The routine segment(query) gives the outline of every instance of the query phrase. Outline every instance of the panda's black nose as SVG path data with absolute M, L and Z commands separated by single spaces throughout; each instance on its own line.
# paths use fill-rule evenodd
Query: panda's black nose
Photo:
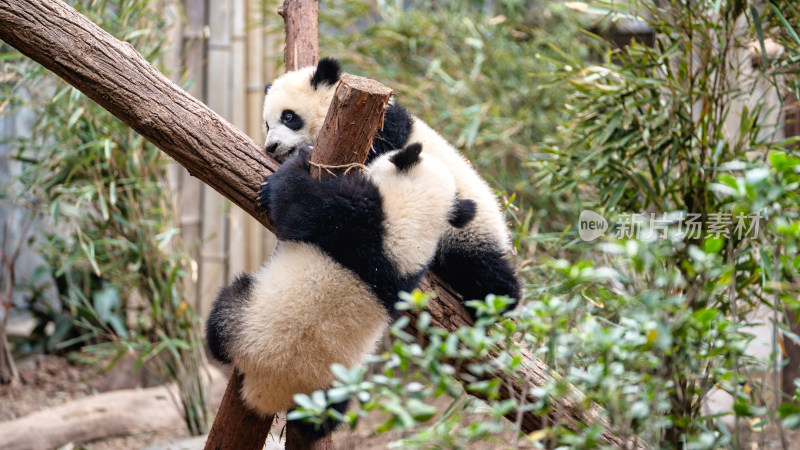
M 274 143 L 266 147 L 266 152 L 269 154 L 273 154 L 276 150 L 278 146 L 278 143 Z

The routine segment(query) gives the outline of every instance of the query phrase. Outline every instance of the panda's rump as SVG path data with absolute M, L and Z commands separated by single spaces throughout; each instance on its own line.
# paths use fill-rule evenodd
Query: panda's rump
M 255 276 L 256 282 L 252 292 L 252 298 L 243 314 L 243 330 L 232 354 L 233 363 L 245 374 L 244 398 L 249 404 L 265 414 L 287 408 L 293 394 L 299 392 L 309 393 L 314 390 L 328 388 L 334 378 L 330 371 L 330 365 L 336 363 L 351 367 L 361 364 L 363 356 L 373 350 L 388 323 L 388 315 L 369 288 L 357 277 L 314 246 L 306 243 L 281 241 L 270 261 Z M 268 409 L 281 406 L 275 411 Z

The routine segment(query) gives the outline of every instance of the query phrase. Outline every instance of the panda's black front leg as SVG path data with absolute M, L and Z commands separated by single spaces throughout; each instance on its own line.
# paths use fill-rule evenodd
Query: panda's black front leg
M 274 174 L 267 176 L 259 191 L 258 200 L 259 207 L 265 210 L 274 226 L 274 233 L 280 240 L 304 240 L 309 236 L 317 233 L 320 220 L 315 220 L 316 215 L 325 210 L 325 197 L 329 182 L 314 180 L 309 173 L 311 146 L 305 146 L 299 150 L 298 154 L 283 164 Z
M 264 182 L 259 189 L 257 201 L 259 207 L 267 211 L 271 215 L 274 210 L 280 208 L 286 201 L 296 197 L 294 187 L 313 181 L 310 175 L 310 158 L 312 146 L 304 146 L 298 150 L 298 154 L 285 162 L 274 174 L 266 176 Z

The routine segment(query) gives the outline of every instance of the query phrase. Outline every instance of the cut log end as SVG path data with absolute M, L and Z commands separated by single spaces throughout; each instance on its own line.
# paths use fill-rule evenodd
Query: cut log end
M 393 92 L 390 88 L 375 80 L 359 76 L 348 74 L 344 74 L 341 79 L 340 84 L 344 86 L 348 89 L 352 89 L 366 94 L 380 97 L 381 99 L 385 97 L 387 102 Z

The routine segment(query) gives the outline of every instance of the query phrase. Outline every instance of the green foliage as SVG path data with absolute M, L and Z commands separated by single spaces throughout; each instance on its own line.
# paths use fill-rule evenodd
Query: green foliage
M 602 65 L 576 65 L 574 60 L 564 61 L 556 82 L 569 82 L 576 90 L 567 104 L 567 119 L 553 146 L 547 147 L 553 156 L 550 162 L 531 161 L 555 189 L 569 192 L 585 201 L 579 208 L 594 207 L 618 226 L 633 212 L 645 211 L 652 214 L 640 230 L 653 229 L 653 219 L 662 220 L 662 238 L 668 244 L 661 251 L 644 253 L 644 260 L 630 253 L 625 277 L 660 288 L 655 292 L 660 303 L 674 303 L 676 308 L 664 315 L 660 322 L 672 342 L 672 349 L 662 357 L 661 382 L 671 380 L 672 386 L 665 385 L 669 407 L 663 410 L 668 423 L 662 439 L 673 446 L 697 439 L 698 445 L 719 445 L 723 430 L 713 439 L 707 434 L 714 422 L 700 411 L 704 399 L 715 385 L 731 393 L 735 398 L 734 417 L 764 416 L 765 422 L 777 423 L 762 394 L 744 395 L 760 387 L 748 373 L 752 362 L 742 355 L 744 338 L 729 340 L 755 310 L 763 305 L 774 310 L 773 322 L 784 321 L 784 308 L 796 308 L 797 292 L 786 283 L 793 276 L 780 261 L 795 250 L 787 236 L 778 231 L 796 219 L 797 204 L 793 180 L 774 178 L 794 141 L 777 138 L 781 94 L 796 87 L 800 49 L 791 38 L 794 31 L 775 4 L 766 9 L 743 2 L 693 2 L 690 7 L 679 2 L 667 2 L 660 7 L 634 2 L 628 7 L 607 3 L 603 5 L 619 15 L 645 17 L 657 35 L 653 48 L 634 42 L 622 51 L 608 52 Z M 766 57 L 764 28 L 784 45 L 784 52 L 774 57 Z M 690 215 L 697 215 L 702 225 L 695 234 L 679 228 Z M 749 46 L 757 44 L 762 51 L 760 68 L 751 66 Z M 770 298 L 776 283 L 784 283 L 784 299 Z M 596 259 L 598 249 L 608 252 L 609 244 L 587 247 L 589 256 Z M 633 242 L 613 243 L 616 254 L 624 254 Z M 779 370 L 776 351 L 768 362 L 775 373 Z M 796 15 L 797 8 L 781 2 L 781 8 Z M 749 203 L 732 201 L 738 195 L 748 195 Z M 740 446 L 738 425 L 731 444 Z M 662 271 L 652 271 L 652 260 L 664 266 Z M 706 322 L 721 314 L 726 320 Z
M 114 363 L 132 350 L 140 357 L 137 365 L 152 359 L 165 377 L 178 383 L 184 417 L 192 435 L 207 431 L 208 407 L 201 372 L 205 359 L 198 318 L 187 304 L 183 290 L 192 263 L 180 245 L 169 191 L 164 186 L 166 159 L 160 151 L 92 101 L 16 53 L 4 54 L 5 68 L 17 74 L 19 81 L 3 94 L 5 100 L 31 109 L 36 114 L 30 137 L 17 140 L 17 159 L 24 164 L 20 179 L 22 195 L 41 207 L 47 227 L 39 251 L 47 262 L 62 302 L 61 309 L 44 303 L 36 307 L 43 321 L 37 331 L 41 332 L 48 321 L 55 323 L 55 330 L 45 341 L 45 350 L 67 349 L 80 344 L 92 360 Z M 112 34 L 130 43 L 151 62 L 158 62 L 163 44 L 162 21 L 150 2 L 134 0 L 74 3 L 75 8 Z
M 377 431 L 404 430 L 397 447 L 459 448 L 474 442 L 492 442 L 503 436 L 538 447 L 594 448 L 603 445 L 599 432 L 637 439 L 650 448 L 744 448 L 742 427 L 765 428 L 788 449 L 787 429 L 800 427 L 797 392 L 774 393 L 780 368 L 778 333 L 773 331 L 771 356 L 758 359 L 744 352 L 753 339 L 751 326 L 776 324 L 782 340 L 800 341 L 786 324 L 786 311 L 798 311 L 800 155 L 793 149 L 797 139 L 781 139 L 779 113 L 783 92 L 798 92 L 800 12 L 794 2 L 594 2 L 587 10 L 608 16 L 595 28 L 604 29 L 610 20 L 639 19 L 655 31 L 653 47 L 635 41 L 623 49 L 609 49 L 591 61 L 580 46 L 557 45 L 577 52 L 557 52 L 550 37 L 539 35 L 546 48 L 525 47 L 536 39 L 514 41 L 516 27 L 531 23 L 522 15 L 506 14 L 501 26 L 488 19 L 503 11 L 523 11 L 531 5 L 470 3 L 457 21 L 449 5 L 402 7 L 382 4 L 376 15 L 383 23 L 358 23 L 360 35 L 340 43 L 356 67 L 398 89 L 402 103 L 471 153 L 480 169 L 518 195 L 519 211 L 547 211 L 556 217 L 536 222 L 546 233 L 535 235 L 536 226 L 520 226 L 524 250 L 541 243 L 550 255 L 528 263 L 526 297 L 532 299 L 504 317 L 497 317 L 499 299 L 491 297 L 477 307 L 483 316 L 475 325 L 450 332 L 432 327 L 423 307 L 416 328 L 431 337 L 424 346 L 406 330 L 403 318 L 391 328 L 395 344 L 375 360 L 377 375 L 363 369 L 334 369 L 341 381 L 325 395 L 300 396 L 293 417 L 319 422 L 330 402 L 355 397 L 360 405 L 341 419 L 352 424 L 369 411 L 381 411 L 388 419 Z M 599 404 L 605 422 L 575 426 L 557 419 L 526 436 L 513 422 L 483 420 L 519 410 L 547 414 L 556 401 L 567 399 L 584 408 Z M 530 390 L 538 400 L 531 405 L 500 397 L 499 378 L 522 377 L 529 353 L 549 366 L 548 378 Z M 583 242 L 574 228 L 581 210 L 592 208 L 609 220 L 611 233 L 595 242 Z M 728 392 L 734 407 L 711 415 L 704 406 L 714 391 Z M 425 298 L 417 292 L 400 304 L 407 309 L 422 309 Z M 557 38 L 579 42 L 574 23 Z M 446 396 L 452 404 L 442 413 L 428 409 Z M 782 52 L 766 54 L 769 38 L 783 46 Z M 453 375 L 459 371 L 475 381 L 461 385 Z M 563 115 L 557 118 L 550 106 L 564 101 Z M 542 89 L 531 89 L 534 73 L 544 84 Z M 771 310 L 771 318 L 753 316 L 757 309 Z M 519 156 L 525 167 L 509 168 Z M 563 13 L 558 5 L 545 6 L 546 10 Z M 689 230 L 689 219 L 696 219 L 699 227 Z M 524 95 L 510 96 L 511 85 Z

